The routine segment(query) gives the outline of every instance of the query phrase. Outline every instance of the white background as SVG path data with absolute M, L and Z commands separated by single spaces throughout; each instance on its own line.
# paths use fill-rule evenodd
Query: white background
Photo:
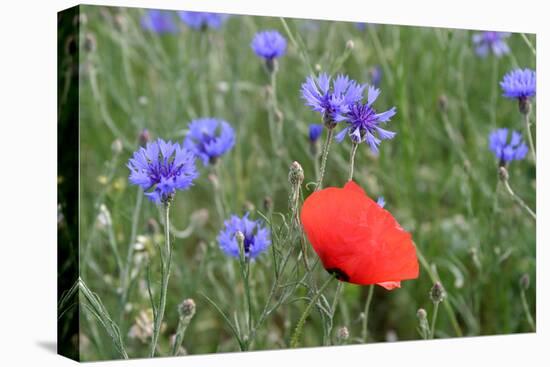
M 76 4 L 72 1 L 52 0 L 31 2 L 11 0 L 2 2 L 0 28 L 0 127 L 0 212 L 0 366 L 30 366 L 71 365 L 75 363 L 55 355 L 56 321 L 56 45 L 57 11 Z M 537 114 L 538 161 L 537 204 L 539 222 L 537 233 L 537 334 L 491 337 L 482 337 L 420 342 L 382 343 L 364 346 L 304 349 L 294 351 L 239 353 L 193 357 L 96 363 L 100 366 L 218 366 L 273 365 L 306 363 L 335 366 L 391 366 L 399 364 L 429 366 L 463 366 L 470 363 L 475 366 L 527 366 L 550 365 L 549 340 L 549 258 L 547 249 L 549 236 L 547 208 L 550 189 L 548 185 L 549 145 L 545 145 L 545 139 L 549 138 L 549 81 L 548 72 L 549 28 L 545 1 L 476 1 L 466 0 L 444 1 L 361 1 L 341 0 L 324 2 L 299 0 L 287 1 L 221 0 L 215 1 L 119 0 L 115 1 L 88 1 L 95 4 L 219 11 L 238 14 L 255 14 L 416 25 L 517 31 L 537 33 Z

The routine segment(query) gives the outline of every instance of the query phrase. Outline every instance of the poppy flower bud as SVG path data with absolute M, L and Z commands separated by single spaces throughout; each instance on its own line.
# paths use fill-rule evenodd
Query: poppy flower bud
M 427 318 L 427 313 L 425 309 L 421 308 L 417 310 L 417 318 L 420 320 L 426 320 Z
M 346 49 L 351 50 L 353 50 L 355 46 L 354 41 L 350 39 L 346 43 Z
M 427 318 L 427 313 L 425 309 L 421 308 L 417 310 L 417 317 L 419 321 L 419 326 L 418 330 L 421 335 L 424 339 L 428 339 L 430 335 L 430 331 L 429 324 Z
M 522 275 L 519 282 L 521 289 L 525 291 L 526 290 L 529 288 L 530 284 L 530 278 L 528 274 L 526 273 Z
M 433 286 L 430 292 L 430 297 L 431 299 L 434 304 L 442 302 L 446 296 L 446 293 L 441 283 L 440 282 L 436 282 Z
M 185 299 L 178 307 L 178 312 L 179 314 L 181 319 L 184 320 L 189 321 L 194 315 L 196 311 L 196 307 L 195 303 L 193 299 L 189 298 L 190 299 Z
M 294 187 L 299 186 L 301 185 L 304 179 L 304 173 L 303 169 L 300 164 L 296 161 L 295 161 L 291 164 L 289 172 L 289 180 L 290 184 Z

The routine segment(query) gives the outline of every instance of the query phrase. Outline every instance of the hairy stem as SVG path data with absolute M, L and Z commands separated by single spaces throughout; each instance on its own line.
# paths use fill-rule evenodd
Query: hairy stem
M 530 112 L 528 112 L 523 114 L 527 137 L 528 137 L 529 146 L 531 151 L 532 157 L 535 164 L 536 166 L 536 154 L 534 142 L 531 131 Z
M 323 147 L 321 162 L 321 166 L 318 180 L 315 191 L 319 191 L 322 187 L 322 184 L 326 167 L 327 159 L 333 135 L 333 128 L 328 128 L 328 132 L 327 137 L 325 143 Z
M 163 251 L 161 251 L 161 258 L 162 262 L 161 267 L 162 271 L 161 290 L 158 308 L 155 316 L 150 356 L 154 357 L 157 345 L 166 304 L 166 298 L 170 271 L 171 255 L 169 223 L 170 223 L 169 214 L 170 202 L 166 202 L 164 205 L 164 223 L 165 247 Z
M 313 297 L 302 314 L 298 322 L 293 334 L 291 338 L 290 347 L 294 348 L 298 347 L 305 322 L 314 305 L 315 305 L 322 294 L 335 277 L 330 275 L 330 278 L 321 286 L 317 292 Z
M 434 339 L 435 335 L 435 326 L 437 318 L 438 310 L 439 306 L 439 302 L 435 302 L 434 304 L 434 308 L 432 318 L 431 329 L 430 333 L 431 339 Z
M 354 171 L 354 167 L 355 157 L 358 145 L 358 144 L 354 142 L 352 145 L 350 157 L 350 163 L 349 176 L 348 181 L 351 181 L 353 178 Z
M 536 222 L 536 213 L 513 191 L 507 179 L 503 181 L 504 185 L 508 193 L 509 193 L 513 200 L 517 202 Z

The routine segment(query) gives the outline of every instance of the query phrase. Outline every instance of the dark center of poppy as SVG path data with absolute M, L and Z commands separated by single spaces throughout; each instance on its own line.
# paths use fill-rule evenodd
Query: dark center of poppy
M 333 275 L 339 280 L 348 282 L 349 280 L 349 276 L 342 270 L 338 268 L 330 268 L 325 270 L 327 271 L 327 272 Z

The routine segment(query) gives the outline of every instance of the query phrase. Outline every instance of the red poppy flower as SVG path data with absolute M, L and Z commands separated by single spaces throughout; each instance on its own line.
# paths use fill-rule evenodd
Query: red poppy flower
M 363 190 L 354 181 L 350 181 L 342 188 L 330 187 L 311 194 L 304 202 L 301 213 L 301 219 L 306 235 L 327 271 L 335 274 L 339 280 L 361 285 L 377 284 L 390 290 L 400 286 L 400 280 L 414 279 L 418 277 L 419 270 L 415 247 L 410 234 L 401 227 L 392 215 L 367 196 Z

